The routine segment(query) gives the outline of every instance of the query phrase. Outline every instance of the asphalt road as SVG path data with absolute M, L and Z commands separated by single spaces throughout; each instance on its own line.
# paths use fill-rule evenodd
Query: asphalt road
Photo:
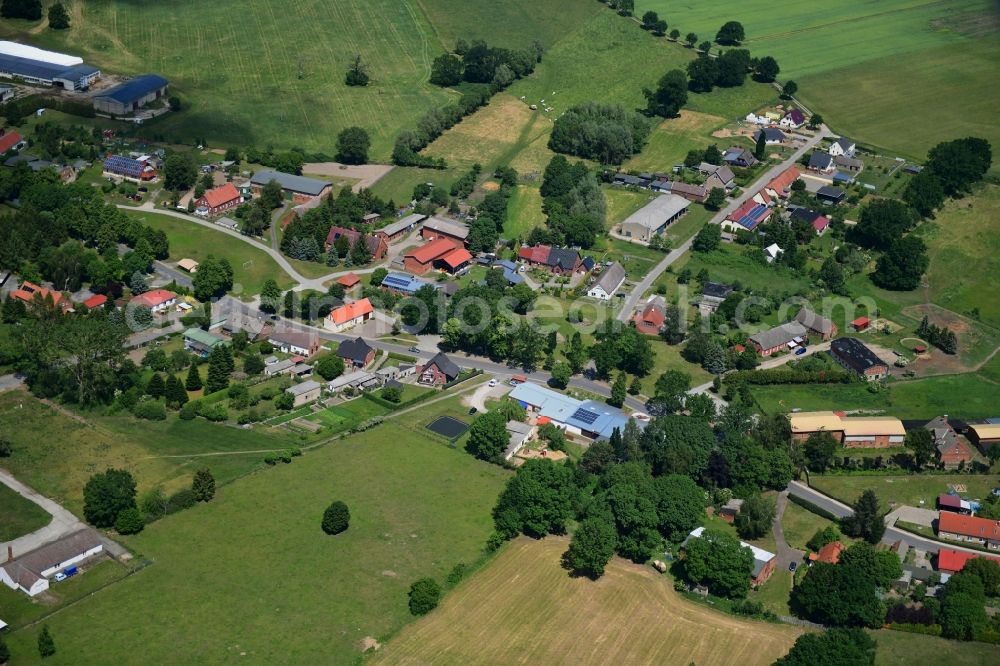
M 895 521 L 895 512 L 886 517 L 887 526 L 882 542 L 892 544 L 898 541 L 902 541 L 912 548 L 935 554 L 943 547 L 958 551 L 978 554 L 982 552 L 956 544 L 938 541 L 897 528 L 889 523 Z M 823 509 L 840 518 L 853 514 L 852 508 L 797 481 L 792 481 L 787 488 L 790 495 L 803 499 Z
M 771 181 L 786 169 L 796 163 L 807 151 L 811 149 L 831 133 L 824 124 L 814 136 L 806 140 L 801 147 L 785 160 L 762 174 L 752 185 L 748 185 L 741 196 L 734 199 L 719 211 L 708 223 L 720 224 L 726 217 L 758 192 L 763 185 Z M 628 321 L 635 309 L 657 278 L 682 255 L 692 247 L 693 237 L 665 256 L 632 290 L 626 298 L 618 317 L 620 321 Z
M 6 471 L 0 468 L 0 482 L 39 506 L 52 516 L 51 521 L 47 525 L 31 533 L 2 544 L 3 557 L 6 557 L 7 547 L 11 548 L 15 557 L 23 554 L 57 540 L 62 537 L 88 527 L 75 516 L 57 503 L 43 496 L 19 481 Z
M 518 367 L 492 361 L 487 358 L 459 353 L 452 353 L 451 356 L 463 367 L 481 370 L 505 379 L 515 374 L 525 375 L 528 380 L 545 385 L 551 377 L 550 373 L 540 370 L 528 374 Z M 299 323 L 282 320 L 282 325 L 293 330 L 315 332 L 321 339 L 340 342 L 356 338 L 357 334 L 337 333 Z M 231 297 L 220 300 L 219 312 L 241 311 L 251 316 L 261 318 L 267 317 L 251 304 L 243 303 Z M 606 384 L 581 377 L 575 377 L 569 382 L 570 387 L 590 392 L 605 397 L 610 396 L 610 389 Z M 368 344 L 377 349 L 405 355 L 413 355 L 408 346 L 366 337 Z M 628 396 L 625 403 L 630 409 L 641 412 L 645 412 L 645 403 L 632 396 Z M 422 355 L 427 356 L 429 352 L 423 351 Z

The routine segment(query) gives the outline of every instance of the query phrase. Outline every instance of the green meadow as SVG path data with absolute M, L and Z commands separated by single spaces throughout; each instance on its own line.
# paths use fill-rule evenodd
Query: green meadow
M 421 429 L 434 409 L 420 412 L 420 428 L 388 423 L 295 458 L 292 464 L 268 468 L 220 489 L 213 501 L 159 520 L 137 536 L 124 539 L 126 546 L 154 561 L 154 565 L 46 619 L 59 650 L 44 663 L 214 663 L 243 659 L 250 663 L 351 663 L 360 658 L 369 638 L 383 642 L 412 618 L 407 608 L 407 589 L 415 579 L 431 575 L 442 581 L 457 563 L 475 563 L 492 528 L 490 511 L 509 472 L 446 445 Z M 334 500 L 346 501 L 351 513 L 350 529 L 337 536 L 328 536 L 319 529 L 323 510 Z M 37 663 L 37 624 L 6 637 L 17 663 Z

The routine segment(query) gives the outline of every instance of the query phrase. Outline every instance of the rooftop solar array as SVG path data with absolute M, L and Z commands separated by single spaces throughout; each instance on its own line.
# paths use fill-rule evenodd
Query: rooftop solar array
M 109 172 L 127 175 L 138 178 L 142 173 L 144 167 L 142 163 L 133 159 L 118 155 L 115 155 L 104 161 L 104 169 Z
M 581 421 L 587 424 L 593 424 L 600 415 L 584 408 L 580 408 L 573 414 L 571 418 Z
M 751 230 L 759 223 L 759 219 L 762 213 L 768 209 L 767 205 L 758 204 L 738 220 L 738 224 L 746 228 Z

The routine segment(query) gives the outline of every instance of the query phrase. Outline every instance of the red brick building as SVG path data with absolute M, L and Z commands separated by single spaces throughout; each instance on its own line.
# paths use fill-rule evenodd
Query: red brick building
M 565 248 L 558 248 L 545 245 L 522 246 L 519 251 L 518 258 L 530 266 L 542 266 L 556 275 L 571 274 L 583 269 L 582 259 L 577 251 Z
M 968 465 L 974 458 L 974 452 L 970 443 L 963 437 L 957 433 L 949 421 L 947 415 L 936 418 L 926 424 L 925 428 L 931 432 L 937 451 L 938 460 L 947 468 L 955 468 L 964 463 Z
M 422 384 L 437 385 L 442 385 L 457 378 L 461 370 L 458 365 L 443 353 L 438 353 L 426 363 L 417 367 L 418 382 Z
M 196 210 L 202 214 L 214 215 L 238 206 L 242 202 L 242 198 L 235 186 L 230 181 L 221 186 L 207 190 L 196 202 Z
M 471 254 L 453 239 L 441 237 L 431 241 L 420 247 L 411 250 L 404 254 L 404 269 L 416 275 L 422 275 L 434 269 L 442 269 L 454 273 L 468 265 L 472 258 Z
M 384 257 L 388 250 L 388 245 L 384 237 L 376 235 L 367 235 L 357 230 L 336 226 L 332 226 L 329 231 L 325 243 L 325 248 L 328 252 L 340 237 L 346 237 L 350 247 L 353 248 L 360 239 L 363 239 L 366 244 L 373 261 L 379 261 Z

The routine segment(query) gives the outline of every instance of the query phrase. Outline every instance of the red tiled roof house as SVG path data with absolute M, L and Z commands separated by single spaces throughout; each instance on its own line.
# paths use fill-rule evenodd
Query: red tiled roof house
M 242 198 L 235 186 L 230 181 L 221 186 L 207 190 L 204 193 L 196 202 L 196 210 L 202 214 L 214 215 L 238 206 L 242 202 Z
M 945 511 L 940 511 L 937 530 L 939 538 L 947 540 L 974 544 L 995 551 L 1000 551 L 1000 521 L 959 514 Z
M 177 295 L 170 291 L 162 289 L 156 289 L 151 291 L 135 296 L 130 300 L 130 305 L 135 305 L 146 306 L 154 313 L 158 313 L 163 311 L 177 303 Z

